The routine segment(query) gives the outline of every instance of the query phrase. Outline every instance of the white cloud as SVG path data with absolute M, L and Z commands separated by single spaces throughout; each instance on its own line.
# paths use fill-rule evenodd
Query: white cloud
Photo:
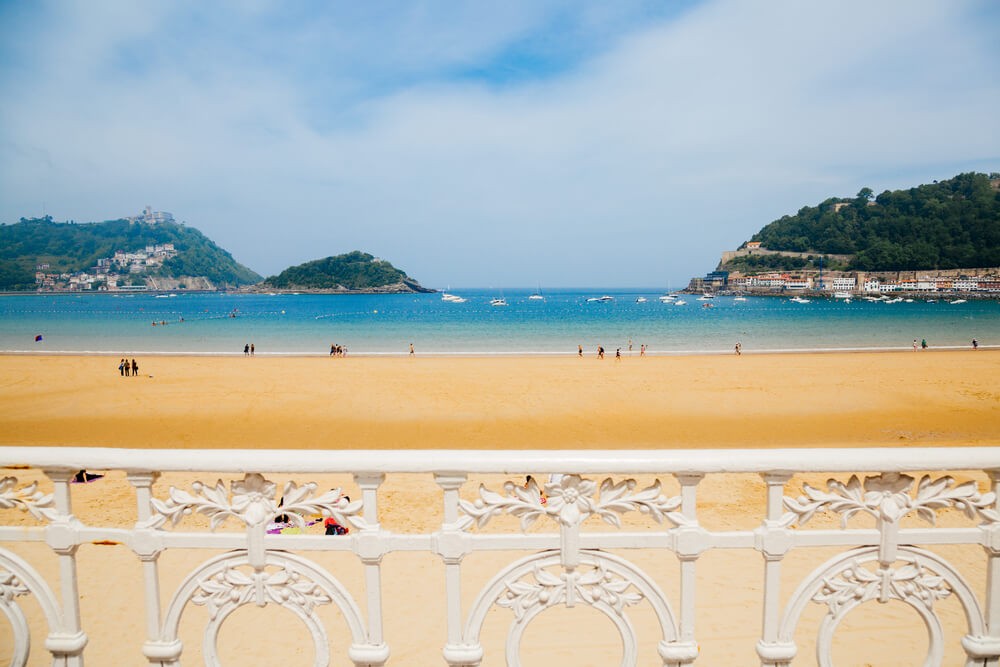
M 978 5 L 962 3 L 765 3 L 719 0 L 608 39 L 589 33 L 607 48 L 561 72 L 495 84 L 491 78 L 448 78 L 458 68 L 474 69 L 548 24 L 566 8 L 530 4 L 501 14 L 453 16 L 445 5 L 414 5 L 400 16 L 283 17 L 266 3 L 251 15 L 212 15 L 210 29 L 227 26 L 217 41 L 205 33 L 169 33 L 192 22 L 191 9 L 158 16 L 119 9 L 60 14 L 47 35 L 57 46 L 0 80 L 5 98 L 23 101 L 0 109 L 0 220 L 40 213 L 41 200 L 56 218 L 97 219 L 127 214 L 148 202 L 187 220 L 260 272 L 273 273 L 292 263 L 358 248 L 386 257 L 427 284 L 663 284 L 711 269 L 720 250 L 734 246 L 771 219 L 833 194 L 852 194 L 865 184 L 879 191 L 988 166 L 1000 156 L 1000 140 L 987 131 L 1000 99 L 992 58 L 995 27 L 970 17 Z M 158 44 L 129 71 L 120 60 L 147 40 Z

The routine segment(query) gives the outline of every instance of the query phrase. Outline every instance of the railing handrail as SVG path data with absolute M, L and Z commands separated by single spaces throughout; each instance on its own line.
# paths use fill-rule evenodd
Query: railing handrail
M 975 447 L 936 444 L 930 447 L 727 449 L 532 450 L 514 449 L 474 450 L 453 449 L 381 450 L 355 449 L 338 450 L 322 449 L 136 449 L 93 447 L 0 447 L 0 467 L 28 466 L 47 469 L 114 469 L 126 471 L 311 473 L 320 470 L 328 473 L 349 472 L 439 473 L 445 471 L 480 474 L 541 473 L 616 474 L 645 472 L 695 474 L 786 472 L 790 473 L 875 471 L 890 472 L 953 470 L 1000 470 L 1000 443 Z

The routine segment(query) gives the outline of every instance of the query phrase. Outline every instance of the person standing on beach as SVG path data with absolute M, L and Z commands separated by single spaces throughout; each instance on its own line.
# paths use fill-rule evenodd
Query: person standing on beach
M 640 357 L 644 357 L 646 352 L 646 344 L 642 344 L 640 348 Z
M 599 360 L 604 358 L 604 350 L 603 346 L 598 346 L 598 356 Z
M 578 357 L 583 357 L 583 352 L 582 345 L 579 345 L 578 343 Z
M 922 339 L 921 342 L 921 348 L 922 350 L 926 350 L 928 346 L 926 339 Z
M 136 360 L 133 358 L 131 361 L 131 366 L 133 378 L 134 377 L 138 375 L 138 366 Z
M 616 361 L 621 361 L 622 357 L 621 356 L 621 348 L 616 348 Z
M 972 348 L 975 350 L 979 349 L 978 348 L 978 340 L 975 338 L 973 338 L 972 341 Z
M 249 343 L 246 343 L 244 349 L 244 354 L 245 356 L 249 356 L 249 352 L 250 348 Z
M 918 343 L 916 339 L 913 339 L 912 348 L 913 346 L 913 350 L 915 353 L 918 349 Z
M 123 357 L 121 360 L 120 358 L 119 368 L 120 376 L 124 377 L 125 374 L 124 369 L 125 365 L 125 361 Z
M 414 346 L 412 342 L 409 345 L 409 355 L 412 356 L 415 354 Z
M 633 347 L 633 342 L 631 337 L 629 337 L 628 340 L 628 352 L 631 354 Z
M 131 369 L 129 360 L 127 358 L 123 360 L 124 366 L 124 375 L 127 377 L 131 376 L 130 375 L 130 371 Z
M 735 349 L 735 354 L 740 357 L 742 347 L 741 342 L 737 342 L 734 349 Z
M 251 343 L 250 346 L 250 356 L 254 356 L 255 352 L 255 347 L 253 343 Z

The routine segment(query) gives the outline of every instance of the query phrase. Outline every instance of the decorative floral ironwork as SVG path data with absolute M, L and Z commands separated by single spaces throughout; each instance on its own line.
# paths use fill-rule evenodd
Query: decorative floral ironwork
M 10 604 L 15 597 L 24 596 L 30 594 L 30 590 L 21 581 L 14 573 L 4 570 L 0 570 L 0 604 Z
M 192 483 L 193 494 L 171 486 L 168 500 L 164 501 L 154 498 L 150 501 L 155 515 L 151 520 L 152 527 L 158 527 L 169 521 L 176 526 L 184 516 L 196 512 L 208 516 L 213 530 L 231 517 L 239 518 L 248 526 L 256 526 L 269 521 L 279 514 L 287 515 L 290 521 L 301 527 L 306 526 L 303 516 L 314 515 L 332 516 L 340 523 L 348 523 L 361 528 L 365 522 L 359 515 L 363 501 L 348 502 L 339 489 L 334 489 L 313 498 L 317 485 L 311 482 L 301 487 L 291 480 L 284 486 L 281 506 L 276 500 L 276 485 L 257 473 L 249 473 L 242 479 L 231 482 L 232 501 L 221 479 L 212 488 L 199 481 Z
M 806 524 L 816 512 L 829 511 L 840 513 L 844 527 L 851 516 L 859 512 L 864 512 L 884 522 L 895 523 L 912 511 L 931 524 L 935 524 L 936 510 L 951 507 L 961 510 L 970 518 L 978 517 L 989 522 L 1000 521 L 1000 517 L 993 507 L 997 497 L 992 492 L 980 494 L 975 482 L 971 481 L 956 485 L 952 477 L 944 476 L 932 481 L 929 475 L 922 476 L 915 496 L 909 495 L 915 478 L 907 475 L 883 474 L 866 478 L 863 483 L 853 474 L 847 484 L 831 479 L 827 482 L 828 492 L 803 484 L 804 495 L 796 499 L 784 497 L 784 505 L 791 513 L 785 517 L 788 523 Z
M 54 520 L 57 515 L 52 494 L 43 494 L 37 490 L 37 481 L 18 490 L 17 486 L 18 480 L 14 477 L 9 476 L 0 479 L 0 509 L 10 509 L 15 508 L 28 512 L 38 520 Z
M 577 526 L 594 514 L 615 527 L 621 527 L 620 514 L 633 510 L 647 513 L 660 524 L 665 517 L 677 525 L 684 523 L 684 517 L 676 511 L 682 505 L 680 496 L 668 498 L 662 494 L 659 479 L 651 487 L 632 493 L 637 483 L 633 478 L 614 484 L 609 477 L 602 482 L 599 489 L 594 481 L 575 475 L 564 475 L 559 481 L 546 484 L 544 488 L 548 497 L 544 500 L 533 478 L 524 487 L 509 481 L 505 483 L 503 494 L 492 491 L 481 485 L 479 489 L 479 498 L 473 502 L 461 500 L 459 504 L 466 517 L 462 527 L 467 528 L 473 523 L 483 528 L 492 517 L 505 513 L 520 517 L 522 529 L 526 529 L 542 516 L 548 516 L 562 525 L 569 527 Z M 597 490 L 597 498 L 592 497 Z
M 944 578 L 923 567 L 919 561 L 915 560 L 897 568 L 879 568 L 876 572 L 866 568 L 859 562 L 853 561 L 835 577 L 824 579 L 822 588 L 811 598 L 814 602 L 827 604 L 832 614 L 837 615 L 845 604 L 855 601 L 859 603 L 878 598 L 883 601 L 893 599 L 920 604 L 929 609 L 933 606 L 934 601 L 948 597 L 953 591 Z
M 270 602 L 283 606 L 299 608 L 309 615 L 316 606 L 332 603 L 332 599 L 319 585 L 287 566 L 274 572 L 256 571 L 246 573 L 238 569 L 228 566 L 199 582 L 199 589 L 191 598 L 192 603 L 207 607 L 210 618 L 214 620 L 221 609 L 228 606 L 242 606 L 252 601 L 261 607 Z
M 496 601 L 499 606 L 510 608 L 518 620 L 535 608 L 546 608 L 564 603 L 571 605 L 579 601 L 592 606 L 603 602 L 621 616 L 625 607 L 637 604 L 643 600 L 642 592 L 628 590 L 634 585 L 629 581 L 609 572 L 602 563 L 586 572 L 569 571 L 556 575 L 540 567 L 535 568 L 533 573 L 536 584 L 517 580 L 505 582 L 506 589 Z

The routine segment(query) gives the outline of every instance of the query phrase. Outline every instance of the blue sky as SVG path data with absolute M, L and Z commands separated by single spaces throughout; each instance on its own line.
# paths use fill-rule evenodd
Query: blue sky
M 455 3 L 241 2 L 92 2 L 0 2 L 0 222 L 48 213 L 58 220 L 105 220 L 135 213 L 148 203 L 203 231 L 245 264 L 267 276 L 299 262 L 358 249 L 386 258 L 428 286 L 676 286 L 715 267 L 721 250 L 734 248 L 769 221 L 830 196 L 905 187 L 970 171 L 1000 171 L 1000 5 L 989 0 L 804 2 L 751 0 Z

